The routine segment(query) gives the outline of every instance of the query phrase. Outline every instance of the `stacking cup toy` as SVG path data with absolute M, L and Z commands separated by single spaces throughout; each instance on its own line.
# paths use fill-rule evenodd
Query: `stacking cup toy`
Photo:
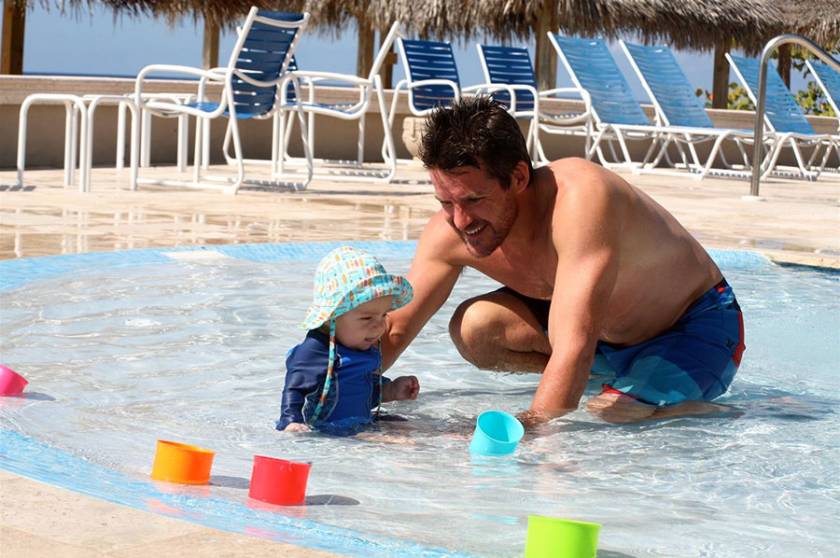
M 0 365 L 0 396 L 16 396 L 21 394 L 28 383 L 28 381 L 22 376 L 10 368 L 4 365 Z
M 471 454 L 494 456 L 508 455 L 513 453 L 524 433 L 524 427 L 514 416 L 502 411 L 491 410 L 481 413 L 477 419 L 476 426 L 470 446 Z
M 525 553 L 525 558 L 596 558 L 598 539 L 601 524 L 571 520 L 535 515 L 529 515 Z
M 302 505 L 305 501 L 306 486 L 311 465 L 307 463 L 301 463 L 270 457 L 255 455 L 254 459 L 249 494 L 251 498 L 275 505 Z
M 176 483 L 200 485 L 209 483 L 211 468 L 215 452 L 199 447 L 171 441 L 158 440 L 154 462 L 151 475 L 152 479 Z

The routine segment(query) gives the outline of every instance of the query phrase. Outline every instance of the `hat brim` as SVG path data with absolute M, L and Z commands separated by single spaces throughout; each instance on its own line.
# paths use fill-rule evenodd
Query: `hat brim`
M 413 290 L 407 279 L 403 276 L 386 273 L 368 277 L 359 282 L 350 289 L 341 300 L 331 306 L 322 306 L 310 305 L 303 323 L 302 327 L 309 330 L 318 328 L 331 319 L 339 316 L 361 305 L 381 297 L 392 296 L 391 310 L 395 310 L 408 304 L 413 299 Z

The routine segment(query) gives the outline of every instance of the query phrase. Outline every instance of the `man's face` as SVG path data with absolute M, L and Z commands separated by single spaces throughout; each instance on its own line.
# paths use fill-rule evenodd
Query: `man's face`
M 517 208 L 513 189 L 504 190 L 497 179 L 489 175 L 482 169 L 469 166 L 465 166 L 449 170 L 431 169 L 430 173 L 436 196 L 446 214 L 449 223 L 462 239 L 471 254 L 477 257 L 486 257 L 502 244 L 510 231 L 516 218 Z

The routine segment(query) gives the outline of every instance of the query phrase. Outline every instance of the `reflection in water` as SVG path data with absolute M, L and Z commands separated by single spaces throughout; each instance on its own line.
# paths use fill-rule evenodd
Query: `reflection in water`
M 250 484 L 248 479 L 241 477 L 218 475 L 212 475 L 210 479 L 210 485 L 238 489 L 248 489 Z
M 362 203 L 337 198 L 283 199 L 283 212 L 271 210 L 273 203 L 256 206 L 250 214 L 231 213 L 236 210 L 227 205 L 214 211 L 174 210 L 160 210 L 134 206 L 111 212 L 72 208 L 54 209 L 32 208 L 16 208 L 8 221 L 12 224 L 11 243 L 0 245 L 0 258 L 24 257 L 169 246 L 214 245 L 218 244 L 334 240 L 346 239 L 363 240 L 370 239 L 403 240 L 417 237 L 433 209 L 414 208 L 409 198 L 392 203 L 384 196 L 378 200 Z

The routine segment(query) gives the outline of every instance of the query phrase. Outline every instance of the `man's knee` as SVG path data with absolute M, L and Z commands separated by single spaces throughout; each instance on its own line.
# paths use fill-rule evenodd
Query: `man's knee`
M 478 297 L 463 301 L 456 309 L 449 322 L 449 332 L 454 344 L 463 358 L 480 368 L 492 368 L 496 363 L 496 356 L 488 350 L 491 345 L 499 324 L 494 323 L 490 304 Z

